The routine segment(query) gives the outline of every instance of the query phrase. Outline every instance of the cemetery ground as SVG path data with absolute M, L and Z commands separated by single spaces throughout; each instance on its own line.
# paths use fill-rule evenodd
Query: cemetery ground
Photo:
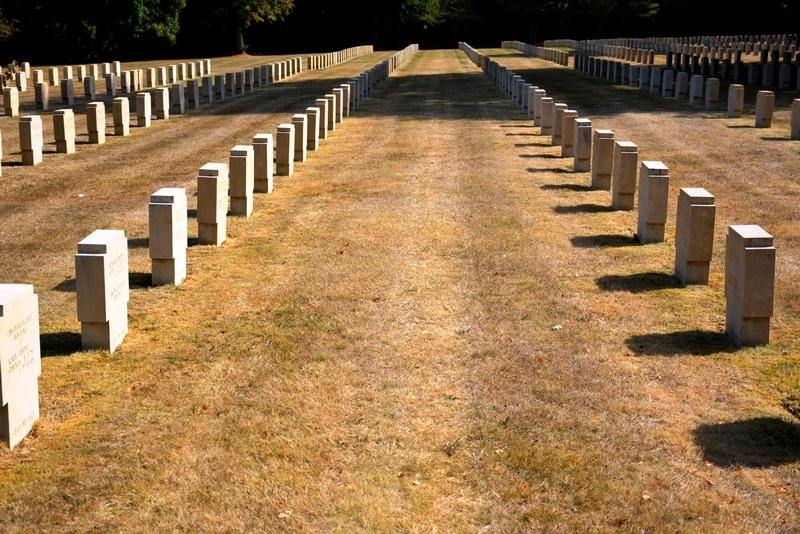
M 0 449 L 0 528 L 4 531 L 298 531 L 795 532 L 800 522 L 800 423 L 785 409 L 800 397 L 800 308 L 797 143 L 788 140 L 788 94 L 778 93 L 772 130 L 752 129 L 755 90 L 749 87 L 744 119 L 736 119 L 605 82 L 506 50 L 485 51 L 594 123 L 639 146 L 640 160 L 663 160 L 671 173 L 666 243 L 635 245 L 636 212 L 611 212 L 609 192 L 589 189 L 590 173 L 577 173 L 460 51 L 448 50 L 417 52 L 287 178 L 277 177 L 273 195 L 257 195 L 251 219 L 228 217 L 228 239 L 222 247 L 195 246 L 196 220 L 189 218 L 188 279 L 180 286 L 149 288 L 147 202 L 160 187 L 186 187 L 192 217 L 197 169 L 207 162 L 226 162 L 229 148 L 275 129 L 327 91 L 390 54 L 371 54 L 162 122 L 99 146 L 80 145 L 72 157 L 47 153 L 40 167 L 17 167 L 16 121 L 0 118 L 4 144 L 0 263 L 6 283 L 33 283 L 40 299 L 42 336 L 41 421 L 16 450 Z M 77 242 L 96 228 L 126 229 L 130 251 L 130 332 L 114 354 L 81 351 L 74 292 L 74 256 Z M 774 235 L 777 249 L 776 302 L 770 346 L 736 350 L 724 335 L 724 237 L 727 224 L 758 224 Z M 716 196 L 717 223 L 709 286 L 679 287 L 673 277 L 675 208 L 679 187 L 704 187 Z

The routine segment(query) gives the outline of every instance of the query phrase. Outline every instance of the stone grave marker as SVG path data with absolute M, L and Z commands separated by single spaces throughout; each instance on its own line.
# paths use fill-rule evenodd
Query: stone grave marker
M 197 200 L 198 243 L 202 245 L 209 245 L 220 246 L 226 240 L 226 226 L 228 206 L 228 191 L 229 187 L 228 168 L 226 164 L 218 163 L 208 163 L 199 169 L 198 175 Z
M 755 128 L 770 128 L 774 110 L 774 93 L 771 91 L 757 91 L 756 107 Z
M 84 88 L 84 98 L 90 100 L 96 100 L 96 93 L 95 78 L 91 76 L 87 76 L 83 78 Z
M 574 130 L 573 134 L 574 144 L 574 154 L 573 158 L 574 168 L 574 172 L 589 172 L 591 167 L 592 143 L 592 122 L 588 119 L 575 118 L 574 123 Z
M 116 95 L 116 77 L 114 73 L 108 73 L 104 75 L 105 82 L 106 94 L 113 97 Z
M 70 154 L 75 152 L 75 132 L 74 113 L 72 109 L 60 109 L 53 112 L 54 131 L 54 135 L 56 143 L 57 152 L 60 153 Z
M 328 102 L 328 112 L 327 116 L 328 120 L 327 125 L 327 129 L 331 131 L 335 131 L 337 122 L 336 115 L 336 98 L 334 94 L 327 94 L 323 96 Z M 280 141 L 278 138 L 278 144 Z
M 305 162 L 307 158 L 308 128 L 308 117 L 304 114 L 294 114 L 292 117 L 292 123 L 294 126 L 294 162 Z
M 317 107 L 308 107 L 306 110 L 306 116 L 308 117 L 307 132 L 307 150 L 314 151 L 318 149 L 319 143 L 319 131 L 320 109 Z
M 715 214 L 714 196 L 704 189 L 700 188 L 681 188 L 679 193 L 675 242 L 676 251 L 675 268 L 675 275 L 683 285 L 696 284 L 707 285 L 709 277 L 709 268 L 713 250 Z
M 103 102 L 92 102 L 87 105 L 86 116 L 87 127 L 90 144 L 105 144 L 106 123 L 105 106 Z
M 254 151 L 253 146 L 241 145 L 237 145 L 230 150 L 229 163 L 230 213 L 234 215 L 248 217 L 252 214 L 253 208 L 254 168 Z
M 200 109 L 200 96 L 199 85 L 198 80 L 192 79 L 187 81 L 186 92 L 186 99 L 189 108 L 196 109 Z
M 561 140 L 561 158 L 574 158 L 575 150 L 575 121 L 578 117 L 578 111 L 568 109 L 563 112 L 563 118 Z
M 709 78 L 706 80 L 705 103 L 705 111 L 716 111 L 718 107 L 720 84 L 720 80 L 716 78 Z
M 280 124 L 277 131 L 276 148 L 276 174 L 279 176 L 292 176 L 294 164 L 294 155 L 295 133 L 293 124 Z
M 322 99 L 317 99 L 315 102 L 315 106 L 320 110 L 319 115 L 319 122 L 318 139 L 328 139 L 328 131 L 327 127 L 328 119 L 328 107 L 329 101 L 325 98 Z
M 15 87 L 5 87 L 3 90 L 5 117 L 15 117 L 19 115 L 19 100 L 18 89 Z
M 601 129 L 594 130 L 593 149 L 591 163 L 592 180 L 591 183 L 593 189 L 611 190 L 612 178 L 615 150 L 614 132 L 609 130 Z
M 20 118 L 19 125 L 20 146 L 23 165 L 32 166 L 39 165 L 42 161 L 43 137 L 41 117 L 36 114 L 31 116 L 24 116 Z
M 669 191 L 669 170 L 661 161 L 642 161 L 640 168 L 638 203 L 638 214 L 637 237 L 640 244 L 663 242 L 664 238 Z
M 170 110 L 169 97 L 169 90 L 166 88 L 159 88 L 152 92 L 152 94 L 155 101 L 155 114 L 157 120 L 165 120 L 169 119 Z
M 34 85 L 36 108 L 39 110 L 49 110 L 49 86 L 45 83 L 41 82 Z
M 185 94 L 184 85 L 181 83 L 174 83 L 170 89 L 170 113 L 178 115 L 185 113 Z
M 114 99 L 112 104 L 113 108 L 113 112 L 114 132 L 115 136 L 128 136 L 130 133 L 130 116 L 129 101 L 127 97 L 119 97 Z
M 254 192 L 271 194 L 273 190 L 273 156 L 274 152 L 273 145 L 273 138 L 271 134 L 257 134 L 252 141 L 253 148 L 254 176 Z
M 152 113 L 151 96 L 149 92 L 136 94 L 136 102 L 137 124 L 138 127 L 150 127 L 151 123 Z
M 638 163 L 638 148 L 633 142 L 619 141 L 615 143 L 612 184 L 612 210 L 632 211 L 634 207 L 634 196 L 636 192 L 636 178 Z
M 542 111 L 541 112 L 541 122 L 540 135 L 547 136 L 551 136 L 553 135 L 555 119 L 555 104 L 552 97 L 543 97 L 541 100 Z
M 743 85 L 736 84 L 732 84 L 729 86 L 728 97 L 728 118 L 738 118 L 742 116 L 743 111 L 745 90 Z
M 152 285 L 157 286 L 170 284 L 179 285 L 186 279 L 186 254 L 188 239 L 187 203 L 185 188 L 162 188 L 151 195 L 149 207 L 149 253 L 151 260 Z
M 67 105 L 74 105 L 74 83 L 72 79 L 64 79 L 60 81 L 61 87 L 61 103 Z

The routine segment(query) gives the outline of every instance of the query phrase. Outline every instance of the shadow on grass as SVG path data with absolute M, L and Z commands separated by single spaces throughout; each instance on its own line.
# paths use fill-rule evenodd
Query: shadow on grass
M 533 128 L 534 126 L 527 124 L 523 124 L 524 121 L 521 121 L 521 124 L 517 125 L 501 125 L 498 127 L 503 128 Z
M 737 422 L 700 425 L 693 432 L 695 444 L 701 449 L 705 460 L 721 467 L 739 466 L 764 468 L 794 463 L 800 460 L 800 425 L 775 417 L 761 417 Z
M 529 133 L 507 133 L 504 135 L 509 136 L 539 136 L 539 134 Z M 535 143 L 537 144 L 533 144 L 533 146 L 550 146 L 550 144 L 543 144 Z
M 76 281 L 74 278 L 70 278 L 64 280 L 57 285 L 53 289 L 54 291 L 65 292 L 76 292 Z
M 570 239 L 572 246 L 580 248 L 607 247 L 620 247 L 640 245 L 631 235 L 610 235 L 583 236 L 577 236 Z
M 608 212 L 612 211 L 610 206 L 607 206 L 595 204 L 580 204 L 572 206 L 554 206 L 553 211 L 558 214 L 594 213 Z
M 736 349 L 727 336 L 723 333 L 698 329 L 694 330 L 665 333 L 656 333 L 631 336 L 625 341 L 630 350 L 639 355 L 649 355 L 672 356 L 682 354 L 688 354 L 704 356 L 721 352 L 731 352 Z
M 596 282 L 600 289 L 606 291 L 624 291 L 632 293 L 640 293 L 650 291 L 654 291 L 667 288 L 680 287 L 678 279 L 671 275 L 660 272 L 647 272 L 628 275 L 609 275 L 598 278 Z
M 542 168 L 540 169 L 532 168 L 525 169 L 530 173 L 544 173 L 548 172 L 557 173 L 573 173 L 573 171 L 568 169 L 558 168 Z
M 519 148 L 531 147 L 542 146 L 542 144 L 538 143 L 516 143 L 515 142 L 514 147 Z
M 196 219 L 197 217 L 197 210 L 195 209 L 191 209 L 187 210 L 187 218 L 192 218 Z
M 128 238 L 128 249 L 145 248 L 149 248 L 149 238 Z
M 81 342 L 81 333 L 69 332 L 42 333 L 40 336 L 41 356 L 46 357 L 65 356 L 80 351 L 82 347 Z
M 520 158 L 531 159 L 537 158 L 554 159 L 562 159 L 561 156 L 553 154 L 520 154 L 519 156 Z
M 786 141 L 792 141 L 792 139 L 787 137 L 762 137 L 759 139 L 766 141 L 775 141 L 779 142 Z
M 744 125 L 727 125 L 727 128 L 736 129 L 751 129 L 755 128 L 754 126 Z
M 129 272 L 129 288 L 133 289 L 138 288 L 150 288 L 152 285 L 152 278 L 151 273 Z
M 576 184 L 545 184 L 539 187 L 543 190 L 563 190 L 579 192 L 588 192 L 593 190 L 592 186 L 588 186 Z

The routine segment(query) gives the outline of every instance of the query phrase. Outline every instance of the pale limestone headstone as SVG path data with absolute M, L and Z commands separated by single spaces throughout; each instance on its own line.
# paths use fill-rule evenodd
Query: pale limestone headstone
M 49 86 L 45 83 L 41 82 L 34 85 L 35 97 L 36 106 L 38 110 L 49 110 Z
M 315 101 L 315 105 L 320 111 L 319 117 L 318 132 L 318 139 L 328 139 L 328 131 L 327 127 L 328 119 L 328 106 L 329 102 L 328 99 L 322 98 L 324 99 L 318 99 Z
M 306 114 L 308 118 L 307 131 L 307 150 L 314 151 L 318 149 L 319 143 L 319 131 L 320 109 L 317 107 L 308 107 L 306 110 Z
M 177 74 L 177 81 L 186 81 L 187 79 L 187 64 L 185 63 L 180 63 L 179 65 L 178 63 Z
M 328 130 L 332 131 L 336 131 L 336 125 L 337 121 L 336 116 L 336 99 L 335 95 L 331 94 L 327 94 L 323 97 L 328 101 L 327 112 L 328 110 L 327 116 L 328 120 L 326 125 Z
M 668 69 L 663 72 L 662 79 L 662 97 L 673 97 L 674 75 L 674 71 Z
M 39 83 L 44 83 L 44 74 L 42 70 L 34 70 L 31 79 L 34 84 Z
M 728 118 L 738 118 L 742 116 L 743 111 L 745 90 L 743 85 L 736 84 L 732 84 L 729 86 L 728 97 Z
M 661 93 L 661 84 L 662 80 L 661 71 L 660 67 L 651 67 L 650 76 L 650 85 L 649 87 L 650 93 L 657 94 Z
M 244 72 L 235 72 L 235 85 L 234 89 L 235 91 L 235 95 L 243 95 L 245 91 L 244 84 Z
M 23 72 L 16 72 L 15 77 L 16 87 L 19 92 L 26 92 L 27 88 L 27 75 Z
M 153 97 L 155 101 L 154 103 L 156 119 L 159 120 L 165 120 L 169 119 L 170 108 L 169 101 L 169 90 L 166 88 L 159 88 L 152 92 Z
M 41 117 L 37 115 L 31 116 L 24 116 L 20 118 L 19 127 L 20 146 L 22 158 L 22 164 L 31 166 L 40 164 L 42 161 L 43 137 Z
M 214 75 L 214 98 L 221 101 L 225 99 L 226 94 L 225 75 Z
M 87 76 L 83 78 L 84 88 L 84 98 L 90 100 L 96 99 L 96 93 L 95 78 L 91 76 Z
M 204 68 L 204 64 L 203 61 L 196 61 L 195 63 L 196 73 L 197 71 L 197 76 L 201 77 L 205 77 L 206 76 L 210 77 L 210 72 L 206 72 Z
M 249 92 L 254 90 L 254 84 L 253 73 L 252 69 L 248 69 L 244 71 L 243 92 Z
M 687 95 L 688 87 L 688 74 L 685 72 L 678 72 L 677 74 L 675 88 L 675 98 L 681 100 L 686 99 Z
M 252 141 L 254 157 L 254 192 L 271 194 L 273 190 L 273 156 L 274 152 L 273 139 L 272 134 L 257 134 Z
M 553 135 L 555 120 L 555 104 L 552 97 L 543 97 L 541 100 L 541 105 L 542 109 L 541 114 L 541 122 L 540 135 L 545 136 L 551 136 Z
M 533 125 L 536 127 L 541 127 L 542 113 L 542 99 L 546 97 L 546 90 L 542 89 L 534 89 L 533 112 L 534 113 L 533 120 Z
M 705 111 L 716 111 L 718 106 L 720 85 L 720 80 L 716 78 L 708 78 L 706 81 L 705 104 Z
M 207 76 L 211 74 L 211 60 L 209 59 L 205 59 L 204 61 L 203 59 L 204 67 L 204 72 Z
M 305 162 L 307 157 L 308 121 L 306 114 L 294 114 L 292 117 L 292 123 L 294 126 L 294 161 L 299 162 Z
M 157 286 L 170 284 L 179 285 L 186 277 L 186 252 L 188 240 L 187 204 L 185 188 L 162 188 L 151 195 L 149 207 L 149 253 L 151 260 L 151 277 L 152 285 Z
M 647 66 L 639 66 L 639 89 L 644 90 L 649 90 L 650 86 L 650 68 Z
M 14 117 L 19 115 L 19 99 L 17 87 L 5 87 L 3 90 L 4 103 L 5 117 Z
M 261 71 L 260 67 L 255 67 L 251 69 L 252 75 L 252 85 L 253 89 L 261 87 Z
M 112 72 L 111 65 L 110 63 L 103 63 L 102 66 L 102 75 L 104 76 Z
M 669 191 L 669 170 L 661 161 L 642 161 L 640 168 L 638 202 L 638 214 L 637 237 L 640 244 L 663 242 L 664 238 Z
M 15 448 L 29 433 L 39 418 L 38 378 L 41 374 L 41 362 L 38 303 L 38 297 L 34 292 L 32 285 L 22 284 L 0 284 L 0 439 L 11 449 Z
M 90 76 L 95 80 L 99 79 L 100 75 L 99 68 L 97 64 L 91 64 L 88 68 L 88 76 Z
M 613 130 L 597 129 L 594 132 L 591 165 L 592 178 L 591 185 L 593 189 L 611 190 L 612 176 L 614 161 L 615 143 Z
M 636 179 L 638 163 L 638 147 L 632 142 L 619 141 L 615 143 L 614 152 L 613 174 L 612 183 L 612 210 L 618 210 L 631 211 L 634 207 L 634 197 L 636 190 Z
M 295 133 L 293 124 L 280 124 L 277 131 L 276 148 L 276 175 L 281 176 L 292 176 L 294 164 L 294 141 Z
M 64 79 L 60 81 L 61 87 L 61 103 L 68 105 L 74 105 L 74 83 L 72 79 Z
M 121 63 L 118 61 L 113 61 L 111 65 L 111 72 L 118 78 L 120 77 L 121 71 Z
M 351 86 L 348 84 L 341 84 L 340 87 L 343 93 L 343 117 L 350 117 L 351 101 Z
M 106 123 L 105 106 L 103 102 L 92 102 L 87 105 L 86 116 L 87 127 L 90 144 L 105 144 Z
M 564 113 L 568 108 L 567 104 L 561 103 L 556 103 L 554 106 L 554 116 L 553 131 L 551 137 L 551 146 L 561 146 L 562 142 L 562 133 L 564 122 Z
M 112 97 L 116 95 L 116 77 L 114 73 L 108 73 L 104 75 L 105 82 L 106 94 Z
M 218 163 L 208 163 L 198 170 L 197 202 L 198 243 L 202 245 L 210 245 L 219 246 L 226 240 L 226 226 L 228 206 L 228 191 L 229 187 L 228 168 L 226 164 Z
M 199 77 L 197 71 L 197 67 L 196 63 L 192 62 L 191 62 L 187 64 L 187 79 L 194 79 Z
M 145 88 L 153 88 L 157 86 L 157 77 L 155 68 L 147 68 L 146 71 L 146 83 Z
M 215 94 L 213 85 L 213 81 L 211 76 L 204 76 L 201 78 L 202 82 L 202 103 L 213 103 Z
M 128 94 L 132 92 L 132 71 L 124 71 L 119 78 L 120 82 L 121 92 L 124 94 Z
M 156 69 L 157 75 L 157 85 L 160 86 L 166 85 L 168 83 L 167 74 L 167 67 L 159 67 Z
M 144 93 L 137 93 L 136 98 L 137 127 L 150 127 L 151 125 L 152 111 L 151 96 L 149 92 Z
M 770 321 L 773 314 L 776 249 L 773 245 L 773 237 L 757 225 L 733 225 L 728 227 L 726 243 L 725 286 L 726 308 L 726 333 L 738 347 L 764 345 L 769 343 Z
M 696 284 L 707 285 L 709 277 L 709 268 L 713 250 L 715 214 L 714 196 L 704 189 L 700 188 L 681 188 L 679 193 L 675 240 L 676 255 L 675 264 L 675 275 L 683 285 Z
M 87 70 L 85 65 L 79 65 L 77 68 L 77 77 L 78 81 L 82 83 L 84 79 L 87 75 Z
M 241 145 L 237 145 L 230 150 L 229 163 L 230 211 L 232 215 L 248 217 L 252 214 L 253 208 L 254 168 L 254 151 L 253 146 Z
M 170 89 L 170 112 L 177 115 L 185 113 L 185 98 L 184 85 L 181 83 L 174 83 Z
M 574 120 L 574 131 L 573 135 L 574 141 L 574 154 L 573 158 L 574 172 L 589 172 L 591 167 L 592 145 L 592 125 L 591 120 L 578 118 Z
M 771 91 L 758 91 L 756 102 L 756 109 L 755 128 L 770 128 L 774 110 L 774 93 Z
M 200 109 L 200 96 L 199 85 L 198 80 L 192 79 L 187 81 L 186 90 L 186 100 L 189 108 L 196 109 Z
M 78 319 L 81 323 L 81 332 L 82 346 L 84 350 L 99 349 L 113 353 L 127 334 L 128 328 L 127 306 L 129 298 L 129 285 L 127 241 L 124 230 L 97 230 L 78 243 L 78 252 L 75 257 L 76 275 L 77 311 Z
M 800 99 L 794 99 L 792 104 L 791 113 L 791 140 L 800 140 Z
M 335 104 L 336 123 L 339 124 L 343 122 L 343 116 L 345 107 L 344 102 L 344 92 L 342 88 L 334 88 L 332 91 L 335 97 Z
M 578 112 L 573 110 L 567 110 L 563 112 L 563 118 L 561 138 L 561 145 L 562 149 L 561 154 L 561 158 L 574 158 L 575 148 L 575 121 L 578 117 Z
M 115 136 L 128 136 L 130 133 L 129 127 L 130 121 L 130 105 L 127 97 L 120 97 L 113 100 L 113 119 Z
M 56 144 L 57 152 L 60 153 L 70 154 L 75 152 L 75 132 L 74 113 L 72 109 L 60 109 L 53 112 L 54 134 Z
M 703 76 L 699 75 L 693 75 L 691 79 L 689 91 L 689 105 L 692 106 L 700 105 L 702 101 L 703 93 Z
M 65 80 L 71 80 L 73 77 L 73 70 L 72 66 L 64 66 L 62 70 L 62 81 Z

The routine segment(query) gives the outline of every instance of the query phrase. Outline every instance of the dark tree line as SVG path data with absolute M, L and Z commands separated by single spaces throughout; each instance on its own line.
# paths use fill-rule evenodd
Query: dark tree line
M 91 60 L 130 59 L 227 55 L 241 52 L 266 53 L 330 51 L 370 43 L 378 49 L 397 49 L 416 42 L 424 48 L 454 48 L 459 40 L 479 47 L 498 46 L 501 40 L 518 40 L 531 43 L 556 38 L 587 39 L 616 37 L 669 36 L 798 32 L 792 23 L 800 14 L 800 2 L 765 0 L 740 10 L 724 0 L 511 0 L 349 0 L 343 3 L 327 0 L 149 0 L 0 0 L 0 49 L 4 62 L 14 59 L 43 63 L 64 63 Z

